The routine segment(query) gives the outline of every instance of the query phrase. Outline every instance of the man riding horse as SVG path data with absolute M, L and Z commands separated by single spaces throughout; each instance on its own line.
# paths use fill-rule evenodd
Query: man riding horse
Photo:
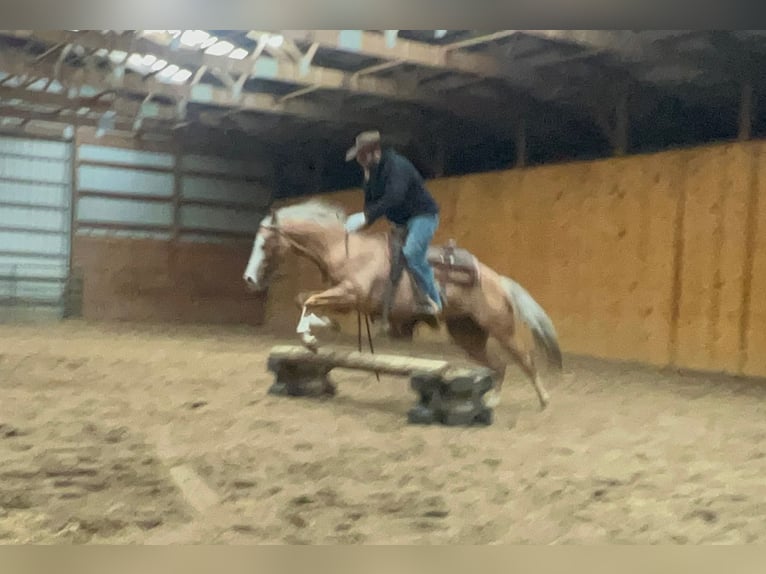
M 348 151 L 347 160 L 356 159 L 364 170 L 364 210 L 348 218 L 341 208 L 315 200 L 276 209 L 260 223 L 243 277 L 250 289 L 262 292 L 266 290 L 284 256 L 291 251 L 316 264 L 326 280 L 322 290 L 301 298 L 302 315 L 296 330 L 305 346 L 317 350 L 320 343 L 313 331 L 331 325 L 328 319 L 317 314 L 356 311 L 375 317 L 380 313 L 395 337 L 408 336 L 420 320 L 431 326 L 443 323 L 452 341 L 463 348 L 469 358 L 491 370 L 496 386 L 488 394 L 486 405 L 496 407 L 509 359 L 521 367 L 533 385 L 543 409 L 550 399 L 540 379 L 532 350 L 543 350 L 549 364 L 561 370 L 562 357 L 553 323 L 544 310 L 521 285 L 484 264 L 468 251 L 459 247 L 452 241 L 441 247 L 429 247 L 439 223 L 439 207 L 425 187 L 422 177 L 408 160 L 392 151 L 381 149 L 379 132 L 364 132 L 357 137 L 355 146 Z M 391 234 L 354 234 L 383 216 L 396 226 Z M 412 289 L 396 289 L 397 277 L 404 276 L 400 260 L 406 260 Z M 489 340 L 496 342 L 505 353 L 488 352 Z M 418 307 L 429 317 L 421 319 L 412 309 Z
M 356 160 L 364 170 L 364 211 L 350 215 L 346 223 L 346 232 L 353 233 L 371 225 L 381 217 L 388 219 L 402 234 L 407 234 L 401 251 L 420 293 L 419 302 L 415 311 L 417 315 L 436 318 L 442 311 L 443 301 L 435 280 L 434 273 L 428 261 L 428 250 L 439 223 L 439 208 L 435 200 L 426 188 L 422 176 L 410 161 L 390 148 L 381 148 L 381 139 L 379 131 L 368 131 L 357 135 L 354 146 L 347 151 L 346 161 Z

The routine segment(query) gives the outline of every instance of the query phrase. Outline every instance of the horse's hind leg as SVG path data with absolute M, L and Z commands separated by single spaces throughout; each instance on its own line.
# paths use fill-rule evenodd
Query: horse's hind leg
M 542 409 L 546 408 L 550 400 L 549 395 L 541 380 L 532 354 L 529 350 L 521 348 L 519 344 L 511 337 L 500 341 L 503 346 L 513 357 L 530 380 L 537 394 L 541 408 Z
M 471 359 L 487 367 L 493 371 L 495 387 L 485 394 L 485 402 L 490 408 L 499 405 L 499 395 L 505 376 L 506 362 L 489 354 L 487 347 L 489 336 L 487 331 L 483 328 L 470 317 L 460 317 L 458 318 L 449 318 L 446 322 L 448 331 L 453 340 L 464 350 Z

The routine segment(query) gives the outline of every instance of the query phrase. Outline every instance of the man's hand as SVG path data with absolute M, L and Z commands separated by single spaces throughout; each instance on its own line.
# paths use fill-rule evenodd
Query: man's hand
M 359 212 L 349 216 L 345 224 L 345 228 L 348 233 L 353 233 L 364 227 L 367 223 L 365 214 L 363 212 Z

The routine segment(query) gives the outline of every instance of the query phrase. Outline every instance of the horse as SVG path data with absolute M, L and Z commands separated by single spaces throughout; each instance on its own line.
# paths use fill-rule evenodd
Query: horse
M 335 313 L 361 312 L 373 318 L 382 316 L 385 295 L 391 284 L 392 253 L 390 232 L 347 233 L 344 226 L 347 215 L 343 208 L 322 200 L 314 199 L 272 210 L 261 222 L 256 233 L 251 254 L 242 277 L 250 291 L 265 293 L 284 256 L 292 252 L 313 262 L 330 288 L 309 294 L 302 301 L 303 310 L 297 330 L 305 346 L 315 349 L 318 343 L 314 330 L 330 326 L 332 321 L 316 312 Z M 459 281 L 447 274 L 439 281 L 445 300 L 439 319 L 444 321 L 450 338 L 466 353 L 469 359 L 489 369 L 496 385 L 486 396 L 486 405 L 498 406 L 508 361 L 487 351 L 490 339 L 496 340 L 521 369 L 533 385 L 542 411 L 546 408 L 550 399 L 539 375 L 533 352 L 536 348 L 543 351 L 549 365 L 562 371 L 562 355 L 553 323 L 544 310 L 521 285 L 495 271 L 474 257 L 475 281 Z M 418 296 L 411 280 L 400 282 L 389 300 L 388 314 L 392 327 L 411 332 L 415 321 L 413 311 Z M 446 251 L 432 248 L 428 257 L 433 266 L 444 260 Z M 522 323 L 533 337 L 523 336 Z M 402 276 L 412 277 L 405 268 Z

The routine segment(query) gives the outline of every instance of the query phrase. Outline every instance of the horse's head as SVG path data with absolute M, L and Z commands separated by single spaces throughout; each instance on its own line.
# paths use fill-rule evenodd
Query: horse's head
M 256 292 L 263 292 L 267 290 L 283 254 L 289 249 L 289 245 L 281 233 L 278 224 L 276 211 L 272 211 L 261 223 L 255 237 L 254 243 L 250 258 L 246 267 L 243 278 L 249 290 Z
M 313 200 L 274 210 L 262 222 L 256 235 L 252 252 L 243 277 L 249 289 L 262 292 L 266 290 L 284 255 L 291 250 L 310 258 L 321 268 L 325 267 L 323 261 L 329 244 L 336 241 L 342 241 L 345 233 L 343 224 L 346 218 L 344 210 L 318 200 Z

